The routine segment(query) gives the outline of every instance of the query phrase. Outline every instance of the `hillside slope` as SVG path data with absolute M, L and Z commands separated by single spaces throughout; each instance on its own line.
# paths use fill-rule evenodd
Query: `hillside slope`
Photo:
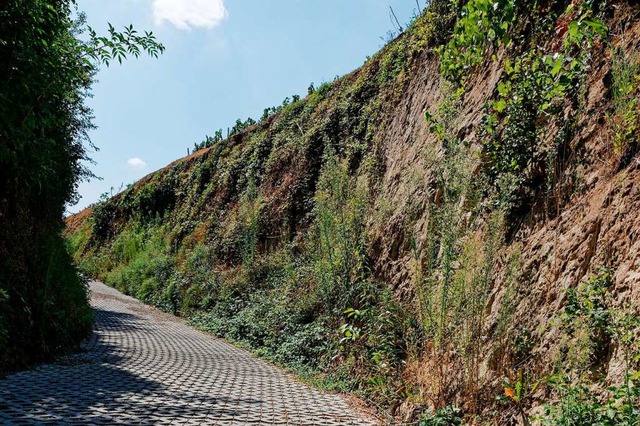
M 354 72 L 322 87 L 245 130 L 147 176 L 122 193 L 67 220 L 69 244 L 81 269 L 140 299 L 189 318 L 201 328 L 244 345 L 323 384 L 357 392 L 391 416 L 432 422 L 464 415 L 468 421 L 525 422 L 540 416 L 552 425 L 569 416 L 604 416 L 609 396 L 614 398 L 613 421 L 637 417 L 637 403 L 621 404 L 633 396 L 640 279 L 640 220 L 639 95 L 640 6 L 631 2 L 528 2 L 471 0 L 461 12 L 449 1 L 437 1 L 400 36 Z M 618 386 L 617 397 L 604 391 L 610 385 Z

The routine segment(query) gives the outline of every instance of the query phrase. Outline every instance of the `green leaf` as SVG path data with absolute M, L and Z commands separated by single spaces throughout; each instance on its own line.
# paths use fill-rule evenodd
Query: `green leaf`
M 570 38 L 576 38 L 579 34 L 579 25 L 577 21 L 572 21 L 569 25 L 568 34 Z
M 585 24 L 593 29 L 598 35 L 603 36 L 607 34 L 608 30 L 607 26 L 604 23 L 598 19 L 584 19 L 581 23 Z
M 424 117 L 425 121 L 430 123 L 431 122 L 434 120 L 433 116 L 429 111 L 425 111 L 424 113 Z
M 505 109 L 507 105 L 504 99 L 501 99 L 493 103 L 493 107 L 498 113 L 502 113 Z
M 563 61 L 564 58 L 561 55 L 559 58 L 555 60 L 554 65 L 550 72 L 553 77 L 556 77 L 562 69 Z
M 502 96 L 506 96 L 508 92 L 508 90 L 507 86 L 504 82 L 500 82 L 498 85 L 498 93 Z
M 509 58 L 507 57 L 505 60 L 505 69 L 508 75 L 509 74 L 513 73 L 513 67 Z

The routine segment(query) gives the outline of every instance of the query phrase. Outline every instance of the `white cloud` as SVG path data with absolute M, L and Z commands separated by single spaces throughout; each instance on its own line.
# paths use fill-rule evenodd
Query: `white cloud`
M 178 28 L 184 30 L 188 30 L 193 27 L 197 27 L 212 28 L 219 25 L 228 15 L 227 11 L 224 5 L 224 0 L 153 0 L 153 12 L 156 23 L 160 24 L 166 20 Z
M 147 167 L 147 163 L 143 160 L 137 157 L 134 157 L 127 160 L 127 165 L 134 168 L 139 169 L 143 169 Z

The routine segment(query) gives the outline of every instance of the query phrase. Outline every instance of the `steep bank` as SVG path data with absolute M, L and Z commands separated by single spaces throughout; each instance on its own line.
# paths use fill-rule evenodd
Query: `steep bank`
M 635 366 L 626 358 L 633 352 L 637 325 L 632 314 L 638 307 L 640 204 L 638 145 L 638 58 L 640 27 L 638 6 L 625 1 L 608 4 L 545 2 L 534 5 L 504 0 L 494 8 L 479 0 L 466 4 L 466 14 L 450 13 L 450 2 L 436 2 L 400 36 L 356 71 L 318 89 L 245 130 L 147 176 L 122 193 L 68 220 L 69 240 L 79 265 L 88 273 L 143 300 L 188 317 L 204 329 L 249 346 L 270 359 L 310 374 L 325 372 L 324 383 L 358 391 L 396 417 L 415 418 L 423 411 L 457 405 L 470 420 L 475 413 L 498 422 L 515 421 L 549 403 L 549 419 L 567 414 L 566 395 L 604 406 L 606 385 L 620 385 Z M 439 414 L 456 416 L 452 408 Z

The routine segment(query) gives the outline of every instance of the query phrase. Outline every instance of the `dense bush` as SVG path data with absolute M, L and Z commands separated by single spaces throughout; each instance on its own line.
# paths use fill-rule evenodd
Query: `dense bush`
M 76 181 L 87 173 L 79 164 L 85 157 L 86 130 L 90 128 L 90 114 L 83 102 L 91 80 L 91 73 L 85 69 L 73 32 L 76 25 L 70 18 L 71 1 L 54 2 L 31 0 L 4 2 L 0 9 L 3 23 L 0 30 L 0 288 L 5 296 L 4 308 L 0 314 L 7 340 L 0 345 L 0 369 L 25 363 L 56 352 L 67 347 L 88 333 L 91 323 L 91 313 L 88 307 L 85 288 L 72 267 L 60 235 L 63 226 L 62 217 L 65 203 L 73 198 Z
M 20 366 L 67 349 L 90 331 L 92 320 L 84 284 L 77 275 L 68 255 L 61 235 L 65 205 L 75 200 L 78 181 L 92 174 L 81 163 L 87 159 L 86 149 L 91 146 L 86 134 L 91 127 L 91 113 L 84 102 L 98 64 L 122 59 L 128 54 L 138 56 L 142 49 L 155 56 L 163 49 L 149 33 L 139 37 L 130 26 L 123 35 L 110 26 L 109 37 L 99 37 L 90 29 L 88 41 L 84 42 L 77 38 L 86 27 L 82 15 L 73 21 L 75 1 L 9 0 L 0 5 L 2 24 L 0 28 L 0 302 L 0 371 L 11 366 Z M 108 233 L 107 221 L 101 221 L 101 232 Z

